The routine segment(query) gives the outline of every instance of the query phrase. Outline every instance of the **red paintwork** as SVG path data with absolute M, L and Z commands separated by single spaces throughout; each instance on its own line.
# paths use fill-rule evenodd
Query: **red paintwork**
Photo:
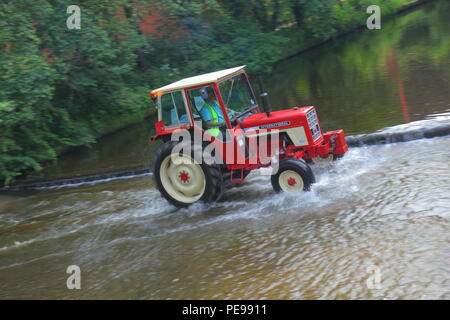
M 288 179 L 288 183 L 291 187 L 292 186 L 296 184 L 296 182 L 295 178 L 291 177 Z
M 232 130 L 234 139 L 229 142 L 223 142 L 210 136 L 201 128 L 194 125 L 193 110 L 189 100 L 187 98 L 190 121 L 191 123 L 168 127 L 166 127 L 161 120 L 155 123 L 156 134 L 151 139 L 152 142 L 163 136 L 169 135 L 178 130 L 192 130 L 193 133 L 203 136 L 215 146 L 216 150 L 224 161 L 227 170 L 231 171 L 230 180 L 233 183 L 241 183 L 244 179 L 244 170 L 249 171 L 259 168 L 270 166 L 270 163 L 263 163 L 263 159 L 259 159 L 259 152 L 255 152 L 253 158 L 245 158 L 244 152 L 238 145 L 236 138 L 243 135 L 259 133 L 260 129 L 251 130 L 251 128 L 282 122 L 290 122 L 285 125 L 265 129 L 264 131 L 276 130 L 280 130 L 297 127 L 304 127 L 308 144 L 303 146 L 287 145 L 286 147 L 283 135 L 279 135 L 279 150 L 271 150 L 270 135 L 268 138 L 267 144 L 268 154 L 273 155 L 278 151 L 280 160 L 291 158 L 298 159 L 308 159 L 320 156 L 326 156 L 330 154 L 342 155 L 347 152 L 348 148 L 343 130 L 337 130 L 324 133 L 321 128 L 319 119 L 317 119 L 322 135 L 314 142 L 311 131 L 306 117 L 306 113 L 314 108 L 313 106 L 299 107 L 295 107 L 291 109 L 274 111 L 268 116 L 264 113 L 259 113 L 259 107 L 255 107 L 257 112 L 248 116 L 233 128 L 227 115 L 225 106 L 218 88 L 218 83 L 208 83 L 183 89 L 186 95 L 189 90 L 206 86 L 212 86 L 215 91 L 217 99 L 225 119 L 227 128 Z M 228 144 L 232 144 L 232 150 L 234 150 L 233 159 L 227 158 L 225 151 Z M 181 174 L 179 178 L 183 181 L 188 181 L 189 177 Z M 292 178 L 287 182 L 291 185 L 297 182 Z M 158 93 L 152 92 L 152 98 Z M 245 138 L 248 144 L 248 138 Z
M 309 106 L 311 107 L 305 107 L 294 109 L 282 110 L 276 111 L 272 111 L 268 117 L 265 113 L 259 113 L 248 116 L 242 123 L 244 128 L 249 128 L 261 125 L 286 121 L 291 121 L 291 125 L 276 127 L 276 129 L 281 129 L 299 126 L 305 126 L 302 122 L 307 120 L 299 117 L 303 117 L 306 112 L 314 108 L 315 107 Z
M 152 142 L 156 141 L 159 137 L 167 135 L 170 135 L 178 130 L 187 130 L 190 128 L 190 124 L 183 124 L 175 126 L 168 127 L 164 126 L 162 119 L 154 124 L 155 128 L 156 134 L 150 138 L 151 143 Z
M 184 171 L 182 172 L 180 172 L 179 177 L 182 182 L 189 182 L 189 180 L 190 178 L 188 173 Z

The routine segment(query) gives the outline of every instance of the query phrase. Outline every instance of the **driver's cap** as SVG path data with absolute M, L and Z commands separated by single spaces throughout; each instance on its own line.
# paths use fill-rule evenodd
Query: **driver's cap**
M 201 88 L 200 91 L 201 96 L 203 99 L 207 99 L 208 97 L 208 93 L 206 89 L 207 88 Z

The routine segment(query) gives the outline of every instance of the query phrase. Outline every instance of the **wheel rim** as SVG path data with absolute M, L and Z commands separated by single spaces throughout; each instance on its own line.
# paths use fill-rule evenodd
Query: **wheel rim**
M 303 179 L 300 174 L 292 170 L 285 170 L 280 174 L 278 179 L 280 187 L 283 191 L 289 192 L 302 191 L 304 188 L 304 183 Z
M 205 175 L 200 165 L 188 155 L 182 154 L 170 154 L 163 161 L 160 168 L 160 178 L 163 186 L 167 193 L 176 200 L 185 203 L 192 203 L 200 199 L 204 193 L 206 185 Z
M 314 158 L 312 158 L 313 163 L 319 164 L 322 163 L 328 163 L 332 162 L 333 158 L 333 154 L 329 154 L 325 157 L 317 156 Z

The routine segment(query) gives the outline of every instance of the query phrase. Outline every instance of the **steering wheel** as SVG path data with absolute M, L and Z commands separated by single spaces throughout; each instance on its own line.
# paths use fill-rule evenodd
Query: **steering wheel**
M 236 118 L 236 119 L 240 118 L 239 119 L 248 114 L 249 113 L 253 112 L 254 110 L 254 108 L 252 107 L 250 108 L 245 111 L 241 113 L 238 113 L 237 117 Z M 244 110 L 247 108 L 243 108 Z
M 239 112 L 236 111 L 229 108 L 227 110 L 227 114 L 230 119 L 235 118 L 236 118 L 239 113 Z

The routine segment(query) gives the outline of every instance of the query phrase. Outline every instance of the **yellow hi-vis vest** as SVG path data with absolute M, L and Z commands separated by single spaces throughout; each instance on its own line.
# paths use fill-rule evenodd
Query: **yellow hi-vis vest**
M 205 102 L 205 103 L 210 111 L 212 116 L 212 122 L 217 123 L 219 122 L 219 118 L 217 113 L 214 109 L 209 103 Z M 208 134 L 214 137 L 216 137 L 219 135 L 220 131 L 219 127 L 214 127 L 207 130 Z

